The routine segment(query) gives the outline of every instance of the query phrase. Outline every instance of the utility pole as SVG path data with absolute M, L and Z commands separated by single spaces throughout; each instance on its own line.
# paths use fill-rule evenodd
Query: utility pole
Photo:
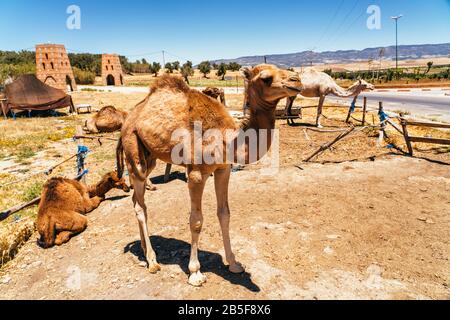
M 163 66 L 162 67 L 164 71 L 165 68 L 165 64 L 166 66 L 165 59 L 165 52 L 163 49 L 162 53 L 163 61 Z
M 390 18 L 394 20 L 395 20 L 396 30 L 396 72 L 398 72 L 398 20 L 404 16 L 402 15 L 397 15 L 399 16 L 394 16 Z
M 267 58 L 268 57 L 264 56 L 264 63 L 267 64 Z

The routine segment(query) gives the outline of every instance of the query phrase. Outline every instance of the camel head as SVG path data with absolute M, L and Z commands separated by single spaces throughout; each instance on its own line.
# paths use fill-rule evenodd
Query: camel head
M 362 79 L 359 79 L 354 85 L 358 86 L 360 88 L 361 92 L 367 90 L 373 91 L 375 88 L 375 86 Z
M 108 173 L 104 176 L 103 177 L 101 181 L 98 185 L 100 193 L 106 192 L 112 189 L 117 189 L 122 190 L 126 192 L 130 192 L 130 188 L 126 183 L 124 178 L 119 178 L 118 173 L 115 171 Z
M 286 70 L 282 70 L 272 65 L 263 64 L 253 67 L 243 67 L 240 71 L 245 80 L 245 85 L 247 92 L 247 102 L 251 105 L 270 105 L 275 107 L 280 100 L 287 97 L 294 96 L 300 93 L 302 89 L 302 84 L 298 73 Z

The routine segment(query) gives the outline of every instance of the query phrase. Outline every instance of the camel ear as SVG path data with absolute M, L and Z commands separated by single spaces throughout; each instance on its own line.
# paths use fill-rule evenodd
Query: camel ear
M 243 67 L 240 69 L 240 73 L 243 78 L 249 81 L 252 79 L 253 75 L 253 71 L 251 67 Z

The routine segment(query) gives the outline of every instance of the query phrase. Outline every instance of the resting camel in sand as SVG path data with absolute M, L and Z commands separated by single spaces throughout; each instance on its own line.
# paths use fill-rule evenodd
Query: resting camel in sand
M 119 110 L 112 106 L 105 106 L 101 110 L 90 119 L 85 122 L 85 131 L 92 133 L 106 133 L 113 132 L 117 131 L 121 129 L 124 121 L 128 114 L 126 111 Z
M 347 89 L 345 89 L 336 84 L 332 77 L 323 72 L 319 72 L 311 68 L 307 68 L 304 72 L 300 73 L 300 77 L 303 85 L 303 88 L 300 95 L 304 97 L 313 98 L 318 97 L 319 101 L 316 122 L 317 127 L 321 128 L 321 118 L 323 111 L 323 107 L 326 96 L 330 94 L 343 98 L 350 97 L 355 97 L 353 101 L 355 103 L 360 93 L 366 90 L 374 90 L 374 86 L 371 84 L 363 80 L 359 80 Z M 287 106 L 286 104 L 287 113 L 289 114 L 297 95 L 287 98 Z
M 149 271 L 155 273 L 161 270 L 150 242 L 147 224 L 147 207 L 144 199 L 146 179 L 155 167 L 157 159 L 174 164 L 172 152 L 180 142 L 170 136 L 178 129 L 184 129 L 190 142 L 195 139 L 194 122 L 201 122 L 203 130 L 216 129 L 223 133 L 231 131 L 234 135 L 225 141 L 219 140 L 224 149 L 238 145 L 233 152 L 216 151 L 225 159 L 233 158 L 228 162 L 216 162 L 208 164 L 201 160 L 199 164 L 186 164 L 188 175 L 188 185 L 191 202 L 190 226 L 192 237 L 191 252 L 189 266 L 190 274 L 188 282 L 194 286 L 201 286 L 207 279 L 200 271 L 200 263 L 198 259 L 198 249 L 199 237 L 203 226 L 202 205 L 202 196 L 207 179 L 214 173 L 217 202 L 217 213 L 221 227 L 226 258 L 232 273 L 244 273 L 244 267 L 237 262 L 231 247 L 229 231 L 230 215 L 228 200 L 228 188 L 232 162 L 250 163 L 250 159 L 259 160 L 263 157 L 266 150 L 258 148 L 265 143 L 268 151 L 272 142 L 272 130 L 275 126 L 275 109 L 281 99 L 298 94 L 301 89 L 301 82 L 297 73 L 279 69 L 270 65 L 260 65 L 253 68 L 242 68 L 241 73 L 248 81 L 248 103 L 250 107 L 250 118 L 241 124 L 241 131 L 227 111 L 224 105 L 196 90 L 192 90 L 180 79 L 166 75 L 157 80 L 151 87 L 150 93 L 145 100 L 136 106 L 124 123 L 122 130 L 122 136 L 117 149 L 117 165 L 120 178 L 124 170 L 124 159 L 134 188 L 133 200 L 140 231 L 142 249 L 148 264 Z M 256 147 L 259 151 L 256 159 L 247 151 L 251 148 L 248 139 L 241 139 L 251 130 L 258 132 Z M 216 149 L 217 145 L 211 145 L 211 142 L 203 141 L 203 149 Z M 195 152 L 193 149 L 185 152 L 190 155 Z
M 40 235 L 38 242 L 41 247 L 48 248 L 57 245 L 61 245 L 69 241 L 71 237 L 84 231 L 87 226 L 87 221 L 86 214 L 96 209 L 105 198 L 106 193 L 114 188 L 123 190 L 128 193 L 130 190 L 123 178 L 119 178 L 116 172 L 112 172 L 105 175 L 100 182 L 93 186 L 88 186 L 79 181 L 61 178 L 52 178 L 44 186 L 38 211 L 37 225 L 37 229 Z
M 213 87 L 208 87 L 202 91 L 202 93 L 215 99 L 219 99 L 220 97 L 220 102 L 226 106 L 225 94 L 224 90 L 219 88 Z

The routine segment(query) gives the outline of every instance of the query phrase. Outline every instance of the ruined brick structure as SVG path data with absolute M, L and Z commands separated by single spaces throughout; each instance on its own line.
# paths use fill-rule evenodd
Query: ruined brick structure
M 73 91 L 77 90 L 77 86 L 75 80 L 72 68 L 64 45 L 48 44 L 42 44 L 40 45 L 36 45 L 36 75 L 38 79 L 50 86 L 66 91 Z
M 116 86 L 120 86 L 124 85 L 124 81 L 123 72 L 120 60 L 118 55 L 114 54 L 102 54 L 102 79 L 103 85 Z

